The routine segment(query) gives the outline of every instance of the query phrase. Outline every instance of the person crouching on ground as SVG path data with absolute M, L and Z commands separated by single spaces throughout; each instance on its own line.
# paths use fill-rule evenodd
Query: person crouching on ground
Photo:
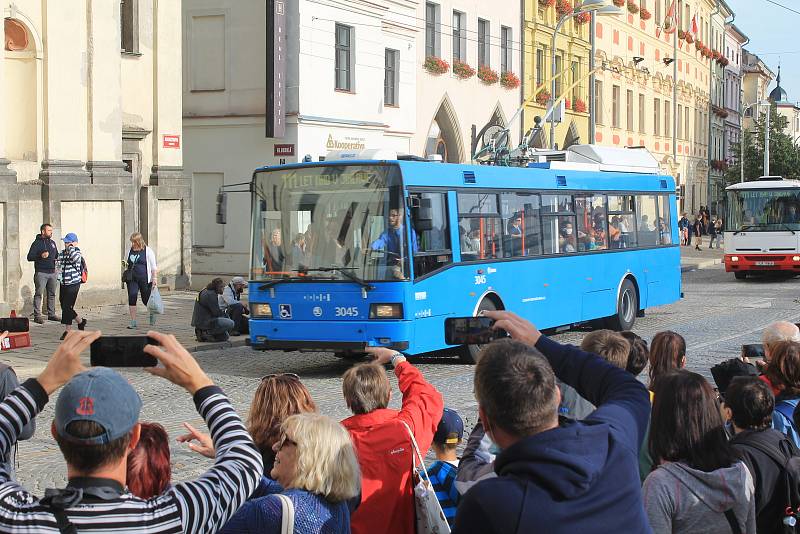
M 229 318 L 234 321 L 234 327 L 229 335 L 236 336 L 249 333 L 249 310 L 247 306 L 241 302 L 241 295 L 244 288 L 248 285 L 243 277 L 236 276 L 226 285 L 219 299 L 220 306 Z
M 194 305 L 191 326 L 195 326 L 195 333 L 198 341 L 228 341 L 229 332 L 234 328 L 234 321 L 226 317 L 219 304 L 219 296 L 223 294 L 224 284 L 222 278 L 214 278 L 204 289 L 200 291 Z

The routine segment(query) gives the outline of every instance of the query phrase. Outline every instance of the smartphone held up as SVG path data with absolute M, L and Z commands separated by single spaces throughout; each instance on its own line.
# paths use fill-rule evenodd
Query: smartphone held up
M 145 345 L 158 345 L 154 339 L 146 336 L 103 336 L 94 341 L 90 348 L 90 364 L 94 366 L 115 367 L 155 367 L 159 363 L 156 358 L 144 352 Z
M 494 340 L 507 337 L 507 333 L 503 330 L 494 328 L 494 320 L 489 317 L 463 317 L 449 318 L 445 319 L 445 342 L 450 345 L 478 345 L 487 344 Z

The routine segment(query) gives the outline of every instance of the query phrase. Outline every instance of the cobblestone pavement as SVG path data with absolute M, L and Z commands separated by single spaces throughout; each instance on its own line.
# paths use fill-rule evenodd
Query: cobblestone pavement
M 800 322 L 800 279 L 774 278 L 759 278 L 737 281 L 719 265 L 683 274 L 685 298 L 674 304 L 648 310 L 646 317 L 637 320 L 635 330 L 649 340 L 657 331 L 668 329 L 681 333 L 688 342 L 687 366 L 710 378 L 709 368 L 716 362 L 737 355 L 743 343 L 759 342 L 761 330 L 772 321 L 782 319 Z M 278 372 L 293 372 L 299 374 L 312 393 L 321 411 L 339 420 L 349 415 L 342 400 L 340 376 L 350 363 L 323 353 L 254 352 L 248 347 L 226 347 L 196 353 L 198 360 L 214 381 L 224 389 L 244 416 L 261 376 Z M 173 440 L 182 432 L 181 421 L 203 426 L 187 393 L 164 381 L 138 371 L 124 372 L 144 400 L 142 419 L 162 422 Z M 50 402 L 39 418 L 40 424 L 33 440 L 20 443 L 18 475 L 22 483 L 39 493 L 65 481 L 65 466 L 55 443 L 50 436 L 49 423 L 52 419 L 54 402 Z M 460 411 L 468 430 L 477 421 L 476 406 L 472 392 L 473 368 L 446 357 L 427 357 L 416 360 L 417 365 L 445 396 L 446 404 Z M 208 467 L 208 461 L 191 453 L 180 444 L 172 443 L 174 480 L 188 479 L 198 475 Z M 559 341 L 578 343 L 585 332 L 574 330 L 555 336 Z M 399 406 L 399 393 L 395 385 L 392 407 Z M 34 375 L 34 367 L 29 367 L 29 372 L 20 372 L 21 378 Z

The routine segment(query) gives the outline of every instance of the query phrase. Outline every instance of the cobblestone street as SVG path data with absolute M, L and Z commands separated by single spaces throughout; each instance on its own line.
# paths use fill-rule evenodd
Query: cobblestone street
M 702 270 L 685 272 L 683 276 L 685 298 L 675 304 L 649 310 L 646 317 L 637 320 L 635 330 L 649 340 L 658 331 L 669 329 L 682 334 L 688 342 L 687 367 L 710 378 L 709 368 L 716 362 L 737 355 L 743 343 L 759 342 L 761 329 L 774 320 L 800 321 L 799 279 L 775 278 L 759 278 L 737 281 L 718 264 Z M 223 387 L 243 416 L 262 375 L 279 372 L 293 372 L 299 374 L 312 393 L 321 411 L 338 419 L 349 416 L 342 400 L 340 377 L 349 364 L 328 354 L 314 353 L 253 352 L 248 346 L 198 351 L 196 357 L 215 382 Z M 41 493 L 48 487 L 63 484 L 67 470 L 49 431 L 54 405 L 52 400 L 40 416 L 36 435 L 32 440 L 20 443 L 18 477 L 27 487 Z M 144 398 L 142 419 L 162 422 L 173 440 L 181 433 L 181 422 L 203 425 L 188 394 L 166 382 L 138 371 L 124 373 Z M 472 367 L 460 364 L 455 358 L 429 357 L 415 360 L 417 364 L 444 395 L 446 404 L 460 411 L 468 430 L 475 423 L 477 415 L 472 390 Z M 174 473 L 176 480 L 191 478 L 206 469 L 209 462 L 173 441 Z M 559 341 L 578 343 L 585 332 L 574 330 L 555 336 Z M 19 371 L 21 380 L 35 374 L 36 366 L 31 365 Z M 392 406 L 399 406 L 399 394 L 395 388 Z

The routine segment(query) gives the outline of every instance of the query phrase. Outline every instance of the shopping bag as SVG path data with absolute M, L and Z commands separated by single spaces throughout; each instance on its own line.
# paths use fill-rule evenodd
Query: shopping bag
M 149 312 L 155 314 L 164 314 L 164 306 L 163 301 L 158 288 L 154 286 L 151 293 L 148 301 L 147 306 Z
M 414 495 L 416 518 L 416 534 L 449 534 L 451 531 L 435 492 L 426 469 L 424 461 L 410 427 L 405 422 L 401 421 L 408 431 L 413 448 L 412 461 L 412 474 L 416 475 L 416 462 L 418 460 L 426 479 L 419 477 L 419 481 L 414 486 Z

